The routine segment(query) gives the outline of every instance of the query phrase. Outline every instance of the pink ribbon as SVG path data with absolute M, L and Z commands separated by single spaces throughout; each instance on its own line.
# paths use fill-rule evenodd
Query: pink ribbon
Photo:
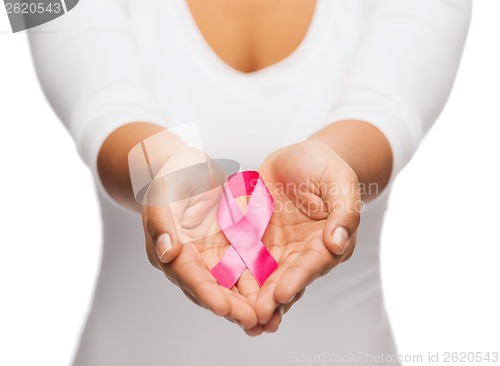
M 220 226 L 230 244 L 226 252 L 217 265 L 209 270 L 221 286 L 230 288 L 237 282 L 244 270 L 248 268 L 261 287 L 278 265 L 261 240 L 272 215 L 274 207 L 274 201 L 271 194 L 257 171 L 245 171 L 230 176 L 223 188 L 223 195 L 217 211 L 217 219 Z M 250 195 L 246 213 L 242 212 L 235 200 L 238 197 Z

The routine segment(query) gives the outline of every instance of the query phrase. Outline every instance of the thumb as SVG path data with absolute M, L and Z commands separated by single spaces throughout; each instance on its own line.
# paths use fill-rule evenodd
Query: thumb
M 359 188 L 359 182 L 357 177 L 353 170 L 346 164 L 345 168 L 340 170 L 330 169 L 325 169 L 325 175 L 324 180 L 327 184 L 326 200 L 328 204 L 329 212 L 324 229 L 323 239 L 326 246 L 334 255 L 342 255 L 350 251 L 355 243 L 355 234 L 360 222 L 360 213 L 362 205 Z
M 182 248 L 178 234 L 173 214 L 168 206 L 150 206 L 143 208 L 147 211 L 146 224 L 147 231 L 155 247 L 160 262 L 165 263 L 169 263 L 175 259 L 179 254 Z

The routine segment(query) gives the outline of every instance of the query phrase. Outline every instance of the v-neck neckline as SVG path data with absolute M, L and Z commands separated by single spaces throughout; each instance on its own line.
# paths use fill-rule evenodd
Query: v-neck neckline
M 229 65 L 220 58 L 208 43 L 201 32 L 193 17 L 186 0 L 169 0 L 168 3 L 172 4 L 177 11 L 173 18 L 177 19 L 177 24 L 181 27 L 180 33 L 184 35 L 187 45 L 194 54 L 199 57 L 204 66 L 210 68 L 221 76 L 246 82 L 250 81 L 255 82 L 262 82 L 268 79 L 271 75 L 277 77 L 283 73 L 287 74 L 299 64 L 298 61 L 308 53 L 310 48 L 315 44 L 313 41 L 320 29 L 322 23 L 320 18 L 328 12 L 324 10 L 325 2 L 322 0 L 316 0 L 315 9 L 306 33 L 298 46 L 286 57 L 272 64 L 255 71 L 247 73 L 238 70 Z

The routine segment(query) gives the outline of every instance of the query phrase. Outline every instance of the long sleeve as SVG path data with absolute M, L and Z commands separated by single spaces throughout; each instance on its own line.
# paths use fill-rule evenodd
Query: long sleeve
M 390 144 L 393 152 L 393 163 L 391 181 L 411 158 L 425 133 L 437 118 L 444 106 L 451 90 L 459 64 L 470 21 L 471 11 L 471 0 L 375 0 L 370 3 L 371 7 L 367 12 L 363 32 L 353 62 L 350 66 L 342 92 L 342 96 L 328 120 L 335 122 L 344 119 L 358 119 L 371 123 L 384 133 Z
M 28 31 L 34 63 L 43 89 L 54 110 L 65 125 L 74 139 L 80 156 L 96 175 L 96 161 L 99 150 L 106 137 L 115 129 L 129 122 L 138 121 L 145 121 L 162 125 L 167 124 L 167 118 L 158 111 L 157 104 L 145 81 L 141 62 L 130 26 L 125 2 L 120 0 L 86 0 L 80 2 L 73 10 L 57 19 Z

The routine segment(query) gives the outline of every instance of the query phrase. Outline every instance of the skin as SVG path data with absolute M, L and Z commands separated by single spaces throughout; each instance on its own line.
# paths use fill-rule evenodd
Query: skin
M 128 168 L 128 154 L 131 148 L 146 138 L 163 130 L 161 127 L 145 122 L 128 123 L 110 134 L 102 146 L 98 158 L 98 169 L 101 181 L 111 197 L 126 207 L 142 212 L 147 254 L 151 264 L 163 272 L 170 281 L 179 287 L 191 301 L 241 326 L 251 336 L 277 331 L 285 312 L 303 295 L 307 285 L 330 271 L 337 265 L 350 258 L 355 248 L 357 228 L 360 220 L 359 207 L 361 200 L 368 201 L 381 192 L 388 183 L 392 167 L 392 152 L 383 134 L 369 123 L 355 120 L 346 120 L 333 123 L 297 144 L 285 147 L 271 154 L 258 169 L 273 196 L 277 207 L 288 208 L 275 210 L 262 241 L 280 265 L 261 288 L 249 272 L 245 271 L 234 287 L 229 289 L 219 286 L 209 271 L 223 255 L 229 244 L 221 231 L 201 239 L 199 233 L 215 224 L 216 192 L 188 199 L 174 206 L 154 206 L 138 204 L 133 197 Z M 313 13 L 315 2 L 307 0 L 212 0 L 209 7 L 205 0 L 188 0 L 193 17 L 208 43 L 219 57 L 230 66 L 242 72 L 252 72 L 283 59 L 295 49 L 304 36 Z M 203 152 L 186 148 L 173 135 L 155 158 L 164 160 L 163 172 L 174 171 L 198 162 Z M 342 248 L 334 241 L 333 230 L 339 227 L 346 229 L 346 247 Z M 167 253 L 159 252 L 158 237 L 167 233 L 173 245 Z M 304 187 L 299 191 L 282 190 L 289 185 Z M 182 184 L 183 189 L 190 189 L 196 182 L 187 181 Z M 368 192 L 360 191 L 359 187 L 377 187 Z M 349 187 L 334 191 L 327 187 Z
M 218 55 L 221 60 L 236 70 L 247 73 L 255 71 L 284 59 L 299 46 L 308 29 L 316 4 L 316 0 L 228 0 L 187 0 L 192 15 L 201 33 L 213 51 Z

